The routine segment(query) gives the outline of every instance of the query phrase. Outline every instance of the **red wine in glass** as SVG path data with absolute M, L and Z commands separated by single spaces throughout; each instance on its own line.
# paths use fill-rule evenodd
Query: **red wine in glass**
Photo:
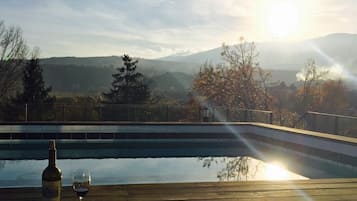
M 74 192 L 75 192 L 79 200 L 82 200 L 84 197 L 88 192 L 90 187 L 91 179 L 90 175 L 88 171 L 83 171 L 76 173 L 73 177 L 72 187 Z

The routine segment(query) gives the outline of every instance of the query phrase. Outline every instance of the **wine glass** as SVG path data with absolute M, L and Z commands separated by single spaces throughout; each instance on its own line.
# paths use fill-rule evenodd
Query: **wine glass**
M 73 190 L 76 194 L 79 200 L 81 201 L 88 192 L 90 187 L 91 182 L 91 178 L 90 173 L 88 170 L 79 170 L 75 172 L 73 176 L 72 185 Z

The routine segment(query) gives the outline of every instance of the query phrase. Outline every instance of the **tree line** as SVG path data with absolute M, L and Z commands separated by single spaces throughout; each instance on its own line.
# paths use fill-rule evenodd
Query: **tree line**
M 335 114 L 348 114 L 350 108 L 354 108 L 353 101 L 353 91 L 349 91 L 344 82 L 340 79 L 336 80 L 328 79 L 328 71 L 324 70 L 320 70 L 313 59 L 308 59 L 302 71 L 302 80 L 297 87 L 294 85 L 288 86 L 283 82 L 278 82 L 272 81 L 270 73 L 262 69 L 258 61 L 258 54 L 254 42 L 248 42 L 241 38 L 240 43 L 236 45 L 230 46 L 223 44 L 221 56 L 225 62 L 222 64 L 214 65 L 207 63 L 203 65 L 200 72 L 194 81 L 193 86 L 193 94 L 191 104 L 196 105 L 203 103 L 207 105 L 220 105 L 232 108 L 241 108 L 257 110 L 270 110 L 274 112 L 277 124 L 289 126 L 293 125 L 301 115 L 308 111 L 314 111 Z

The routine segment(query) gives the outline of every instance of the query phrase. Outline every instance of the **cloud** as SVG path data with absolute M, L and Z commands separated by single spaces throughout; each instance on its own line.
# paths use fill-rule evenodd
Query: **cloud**
M 8 24 L 16 24 L 23 28 L 25 37 L 30 45 L 39 46 L 45 56 L 90 56 L 94 53 L 102 55 L 112 55 L 121 52 L 133 52 L 136 56 L 152 58 L 158 57 L 188 50 L 192 52 L 215 48 L 224 42 L 231 43 L 238 40 L 241 35 L 251 40 L 257 41 L 269 38 L 264 30 L 259 29 L 259 19 L 264 17 L 261 12 L 261 4 L 271 5 L 273 1 L 260 0 L 256 1 L 234 0 L 125 0 L 118 1 L 114 0 L 50 0 L 46 1 L 38 0 L 0 0 L 0 7 L 1 18 Z M 306 11 L 310 21 L 317 20 L 319 28 L 314 27 L 314 32 L 309 34 L 321 33 L 325 34 L 334 30 L 338 31 L 346 31 L 356 30 L 353 25 L 357 23 L 356 13 L 357 1 L 325 1 L 320 0 L 318 10 Z M 96 51 L 88 51 L 86 47 L 97 47 Z M 329 23 L 321 23 L 325 19 L 329 19 Z M 304 1 L 307 6 L 310 1 Z M 333 28 L 339 26 L 339 30 Z M 321 28 L 321 32 L 317 31 Z
M 240 34 L 235 32 L 236 24 L 244 25 L 244 18 L 239 16 L 238 12 L 228 11 L 232 7 L 243 10 L 241 4 L 234 4 L 234 1 L 223 1 L 210 0 L 204 1 L 200 0 L 162 1 L 129 0 L 119 1 L 112 0 L 100 1 L 67 1 L 53 0 L 45 1 L 33 0 L 23 1 L 19 0 L 15 2 L 11 1 L 0 2 L 0 10 L 6 23 L 17 24 L 23 28 L 25 36 L 30 45 L 39 46 L 45 56 L 72 56 L 66 54 L 73 54 L 77 56 L 89 56 L 93 54 L 82 47 L 87 47 L 89 43 L 98 48 L 105 48 L 102 55 L 110 51 L 115 55 L 120 51 L 139 49 L 138 56 L 145 57 L 158 57 L 186 50 L 193 52 L 216 47 L 233 35 L 238 38 Z

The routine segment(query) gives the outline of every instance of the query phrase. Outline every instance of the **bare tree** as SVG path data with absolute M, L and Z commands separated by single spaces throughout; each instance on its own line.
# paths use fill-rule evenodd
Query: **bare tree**
M 298 109 L 297 109 L 299 113 L 303 113 L 309 110 L 313 110 L 314 108 L 315 103 L 319 101 L 316 100 L 321 96 L 319 86 L 324 78 L 328 73 L 328 70 L 324 70 L 318 69 L 317 65 L 313 59 L 309 59 L 306 64 L 301 74 L 301 78 L 303 82 L 303 85 L 297 93 L 298 99 Z
M 226 62 L 215 66 L 207 63 L 203 65 L 203 68 L 193 82 L 193 91 L 201 96 L 206 97 L 206 99 L 210 104 L 232 108 L 261 109 L 269 109 L 271 104 L 271 99 L 267 92 L 267 86 L 270 75 L 262 70 L 257 62 L 258 56 L 254 43 L 248 43 L 242 37 L 238 45 L 229 46 L 224 44 L 223 43 L 221 57 Z
M 236 94 L 236 101 L 240 102 L 241 107 L 251 109 L 268 109 L 268 100 L 269 98 L 266 92 L 266 85 L 269 75 L 264 72 L 260 67 L 258 60 L 259 53 L 257 52 L 255 44 L 247 42 L 242 36 L 238 45 L 228 46 L 223 44 L 222 48 L 223 50 L 221 54 L 224 61 L 227 62 L 231 70 L 230 74 L 230 78 L 234 83 L 234 91 Z
M 0 103 L 4 99 L 14 94 L 16 89 L 19 85 L 21 78 L 22 69 L 21 68 L 26 59 L 27 53 L 28 53 L 28 49 L 24 39 L 22 35 L 22 30 L 18 27 L 12 26 L 6 27 L 3 21 L 0 21 Z
M 272 77 L 272 76 L 271 72 L 266 71 L 259 67 L 258 70 L 259 80 L 261 87 L 264 91 L 264 110 L 268 110 L 271 109 L 272 98 L 270 94 L 269 96 L 268 89 L 269 88 L 267 87 L 272 86 L 272 84 L 277 84 L 271 81 Z
M 226 63 L 222 65 L 218 65 L 215 69 L 212 65 L 204 69 L 204 71 L 199 74 L 199 78 L 195 80 L 193 88 L 204 95 L 211 99 L 215 97 L 224 97 L 229 100 L 227 104 L 219 104 L 221 105 L 234 106 L 239 108 L 256 109 L 268 109 L 268 96 L 265 89 L 267 82 L 269 76 L 261 70 L 258 61 L 257 63 L 258 55 L 254 43 L 248 43 L 242 37 L 238 45 L 230 46 L 223 44 L 222 48 L 223 50 L 221 54 L 222 58 Z M 201 83 L 207 83 L 208 87 L 200 87 Z M 210 80 L 205 77 L 207 74 L 211 75 Z M 210 96 L 206 96 L 209 91 Z M 214 90 L 217 93 L 212 94 Z

